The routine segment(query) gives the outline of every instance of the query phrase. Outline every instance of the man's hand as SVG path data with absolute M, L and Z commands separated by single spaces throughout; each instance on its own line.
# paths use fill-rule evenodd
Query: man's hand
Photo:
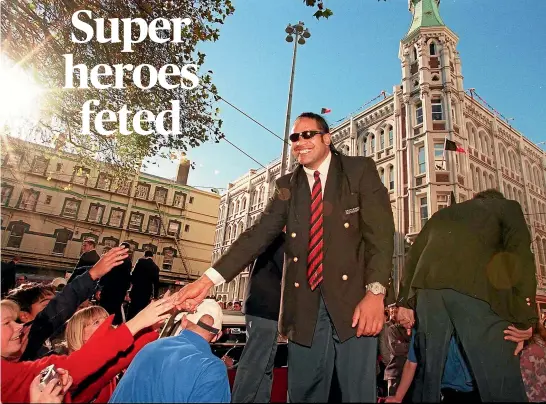
M 99 279 L 103 276 L 110 272 L 112 268 L 121 264 L 124 259 L 128 257 L 128 249 L 123 247 L 114 247 L 104 254 L 94 266 L 89 270 L 89 274 L 93 280 Z
M 532 327 L 526 330 L 520 330 L 515 327 L 511 324 L 504 332 L 505 336 L 504 337 L 505 340 L 516 342 L 517 344 L 516 348 L 513 355 L 518 355 L 523 349 L 524 342 L 532 337 Z
M 358 325 L 356 333 L 357 337 L 364 336 L 374 336 L 380 333 L 383 327 L 384 321 L 384 295 L 380 294 L 376 295 L 368 291 L 364 297 L 357 305 L 354 312 L 352 326 L 353 328 Z
M 404 327 L 409 330 L 414 327 L 415 321 L 414 314 L 413 310 L 402 307 L 399 307 L 397 312 L 396 321 L 398 322 Z
M 214 286 L 213 282 L 205 275 L 202 275 L 199 279 L 192 283 L 187 285 L 178 292 L 177 291 L 175 303 L 178 310 L 183 310 L 193 312 L 204 299 L 207 295 L 209 290 Z

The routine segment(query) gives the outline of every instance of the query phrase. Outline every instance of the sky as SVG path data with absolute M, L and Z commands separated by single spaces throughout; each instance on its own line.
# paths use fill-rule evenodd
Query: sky
M 400 40 L 406 33 L 412 20 L 405 0 L 360 0 L 342 1 L 324 0 L 326 6 L 333 10 L 334 15 L 327 20 L 313 18 L 314 9 L 305 6 L 302 0 L 280 0 L 268 1 L 234 0 L 235 13 L 226 19 L 217 42 L 204 44 L 200 48 L 207 56 L 203 71 L 211 70 L 220 95 L 282 137 L 284 130 L 293 45 L 285 42 L 287 24 L 303 21 L 312 35 L 305 45 L 298 47 L 291 119 L 305 111 L 319 112 L 323 106 L 333 111 L 325 117 L 331 122 L 343 118 L 385 90 L 389 93 L 401 82 L 401 67 L 398 53 Z M 440 13 L 447 26 L 459 36 L 458 50 L 461 58 L 465 89 L 472 88 L 505 117 L 515 118 L 511 124 L 533 142 L 546 141 L 546 104 L 544 95 L 546 90 L 546 45 L 542 42 L 546 35 L 546 0 L 441 0 Z M 189 176 L 189 185 L 222 188 L 258 165 L 226 142 L 215 143 L 211 141 L 188 152 L 188 158 L 196 164 Z M 283 146 L 281 141 L 223 102 L 218 102 L 225 137 L 265 165 L 279 157 Z M 169 178 L 176 177 L 178 161 L 155 160 L 159 165 L 149 165 L 149 173 Z

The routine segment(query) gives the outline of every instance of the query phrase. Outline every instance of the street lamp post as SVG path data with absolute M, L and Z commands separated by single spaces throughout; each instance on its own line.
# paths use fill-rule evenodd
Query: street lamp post
M 281 160 L 281 175 L 284 175 L 292 165 L 292 156 L 288 157 L 289 151 L 288 149 L 289 141 L 290 121 L 294 78 L 295 74 L 295 70 L 297 50 L 298 45 L 303 45 L 311 35 L 308 29 L 304 27 L 304 23 L 300 21 L 295 25 L 293 26 L 289 24 L 284 31 L 288 34 L 286 38 L 286 42 L 294 42 L 293 54 L 289 90 L 285 125 L 284 138 Z M 287 168 L 287 159 L 290 160 Z

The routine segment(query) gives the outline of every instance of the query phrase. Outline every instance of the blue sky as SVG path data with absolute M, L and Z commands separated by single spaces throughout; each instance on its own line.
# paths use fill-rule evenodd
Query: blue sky
M 405 34 L 411 22 L 406 0 L 361 0 L 341 1 L 325 0 L 325 4 L 335 12 L 329 20 L 312 18 L 313 9 L 304 6 L 302 0 L 251 1 L 235 0 L 235 14 L 228 18 L 221 29 L 219 41 L 200 47 L 208 55 L 205 68 L 213 70 L 215 83 L 221 95 L 282 137 L 284 126 L 293 45 L 286 42 L 284 30 L 287 24 L 304 21 L 312 35 L 305 45 L 298 48 L 292 112 L 293 117 L 304 111 L 320 112 L 321 107 L 331 108 L 332 112 L 326 117 L 333 122 L 349 114 L 384 90 L 391 93 L 393 86 L 401 82 L 401 69 L 398 57 L 399 41 Z M 460 38 L 458 47 L 461 57 L 465 89 L 474 88 L 489 103 L 505 116 L 516 118 L 511 124 L 534 142 L 546 141 L 546 77 L 546 45 L 542 42 L 546 36 L 546 0 L 442 0 L 440 10 L 443 20 Z M 210 142 L 189 151 L 188 156 L 197 166 L 190 172 L 189 185 L 223 187 L 251 169 L 260 167 L 226 142 Z M 280 155 L 282 142 L 224 103 L 219 102 L 226 137 L 265 165 Z M 146 170 L 153 174 L 169 177 L 176 176 L 177 162 L 162 161 Z

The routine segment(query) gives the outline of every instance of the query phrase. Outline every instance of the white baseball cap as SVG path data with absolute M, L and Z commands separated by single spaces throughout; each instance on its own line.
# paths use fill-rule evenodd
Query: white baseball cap
M 202 303 L 198 305 L 196 311 L 193 313 L 186 315 L 187 320 L 199 326 L 212 333 L 216 334 L 222 330 L 223 316 L 223 312 L 221 307 L 216 300 L 212 299 L 205 299 Z M 201 317 L 205 315 L 209 315 L 215 320 L 212 326 L 200 322 Z

